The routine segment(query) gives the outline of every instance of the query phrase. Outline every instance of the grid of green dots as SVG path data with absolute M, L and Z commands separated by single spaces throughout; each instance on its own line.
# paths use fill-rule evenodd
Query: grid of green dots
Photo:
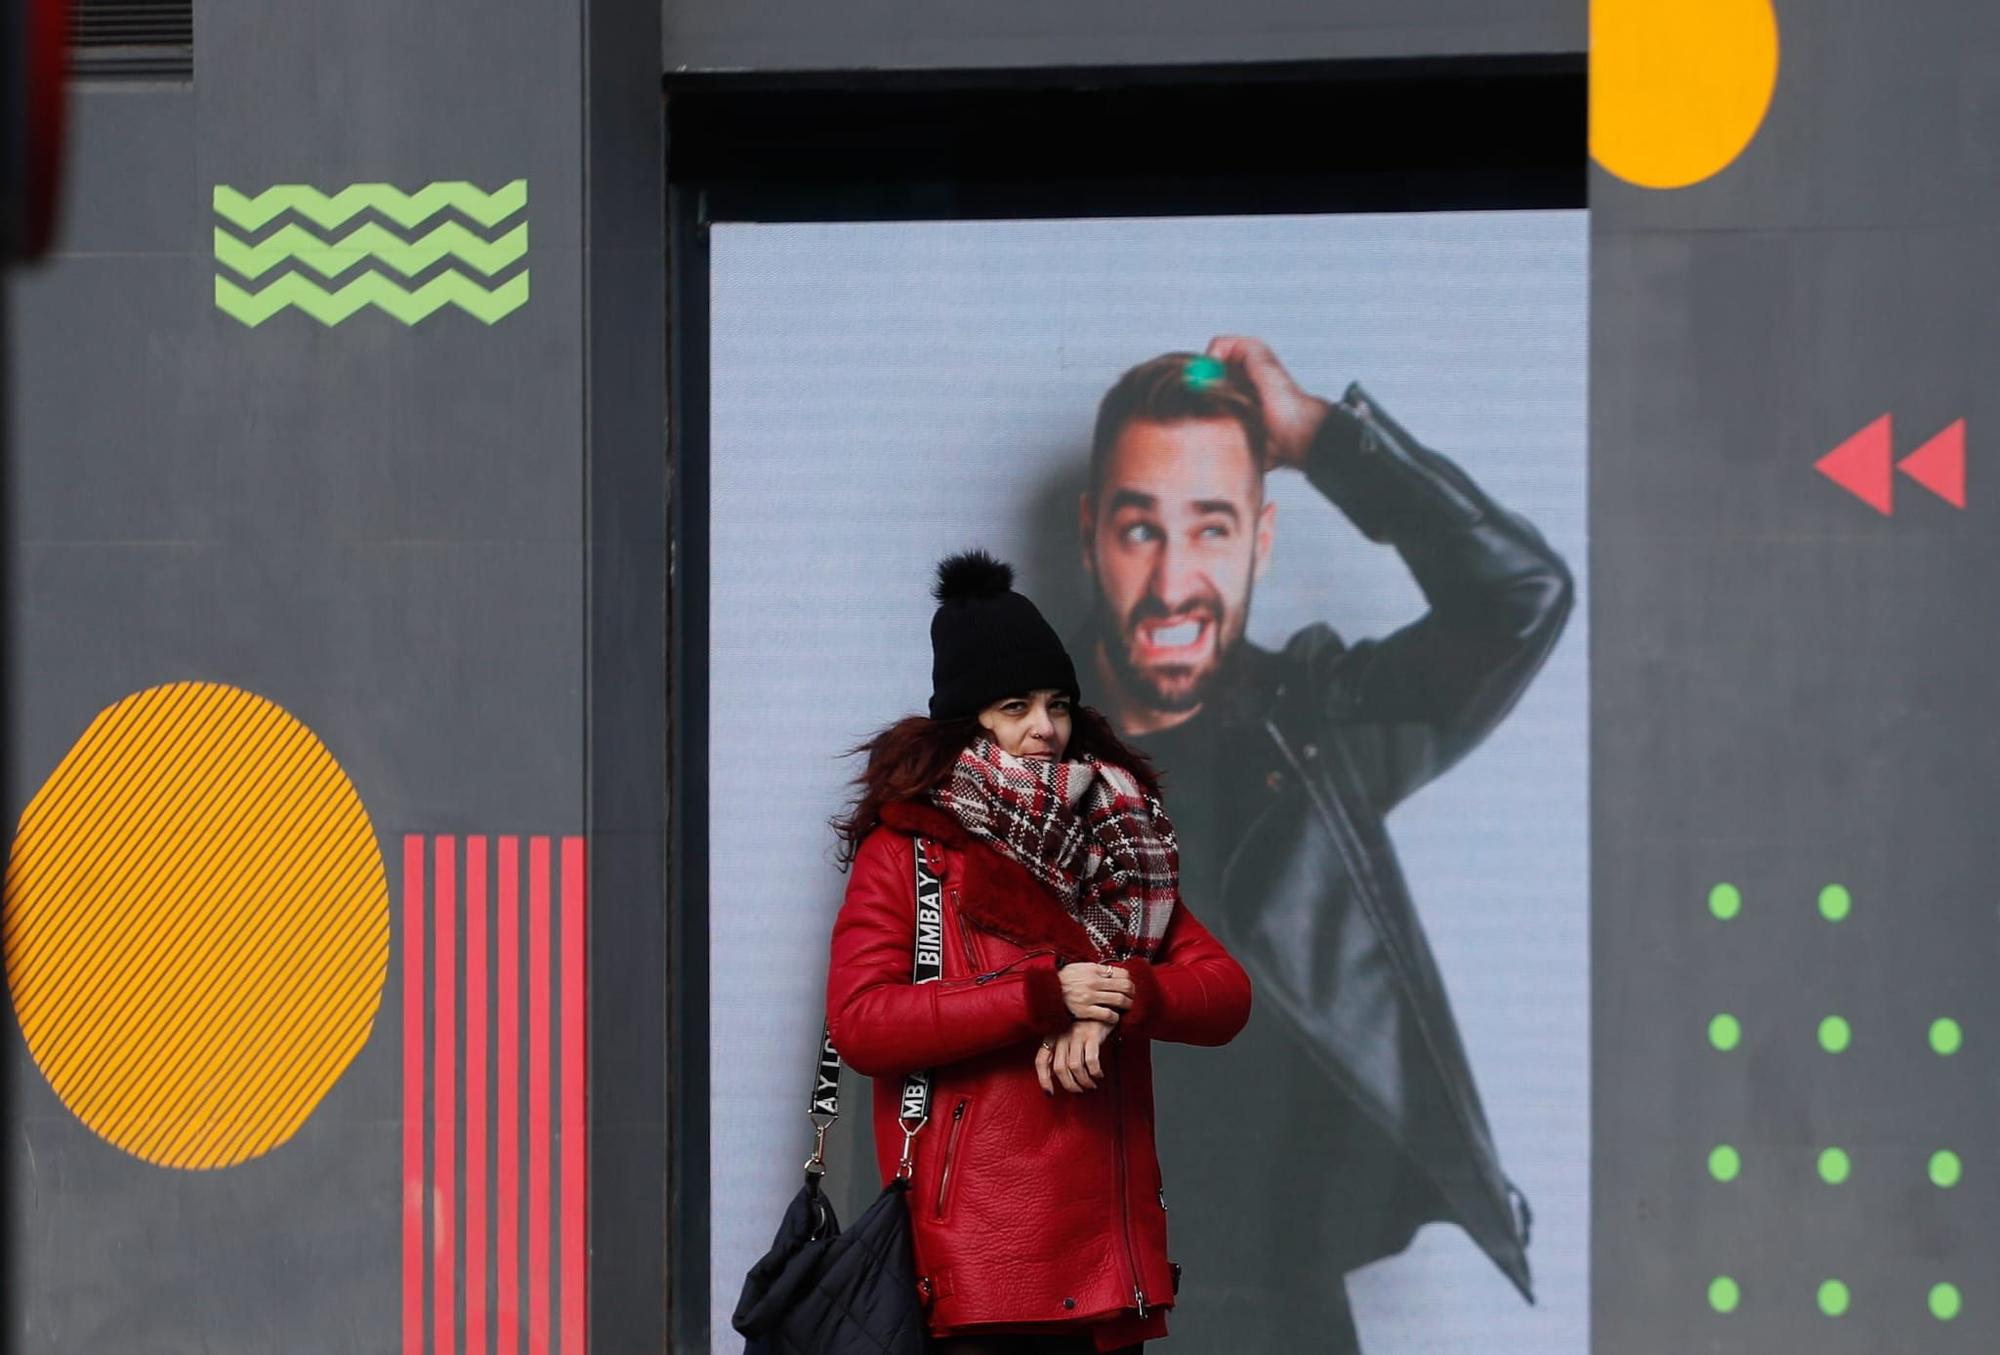
M 1853 1157 L 1844 1147 L 1829 1145 L 1817 1150 L 1813 1166 L 1820 1181 L 1831 1188 L 1846 1184 L 1856 1169 Z M 1734 1012 L 1715 1012 L 1706 1025 L 1708 1045 L 1717 1053 L 1733 1053 L 1741 1046 L 1745 1033 L 1744 1020 Z M 1856 1036 L 1851 1022 L 1840 1013 L 1828 1013 L 1819 1022 L 1813 1036 L 1820 1050 L 1829 1055 L 1840 1055 L 1850 1049 Z M 1848 1313 L 1856 1298 L 1847 1283 L 1836 1276 L 1819 1280 L 1813 1294 L 1814 1305 L 1824 1317 L 1838 1319 Z M 1746 1168 L 1743 1152 L 1734 1144 L 1718 1143 L 1708 1150 L 1706 1172 L 1714 1182 L 1726 1185 L 1737 1180 Z M 1746 1299 L 1743 1283 L 1732 1275 L 1716 1275 L 1709 1281 L 1705 1297 L 1712 1312 L 1724 1316 L 1736 1312 Z M 1827 924 L 1842 924 L 1853 915 L 1855 901 L 1847 886 L 1830 882 L 1817 891 L 1817 913 Z M 1716 922 L 1731 923 L 1744 916 L 1746 904 L 1741 888 L 1723 881 L 1708 890 L 1707 909 Z M 1956 1152 L 1943 1147 L 1930 1153 L 1924 1171 L 1931 1185 L 1940 1190 L 1954 1189 L 1963 1177 L 1963 1163 Z M 1929 1315 L 1941 1322 L 1953 1321 L 1963 1309 L 1964 1297 L 1954 1283 L 1943 1281 L 1932 1284 L 1924 1298 Z M 1965 1035 L 1958 1021 L 1945 1015 L 1931 1021 L 1926 1035 L 1930 1050 L 1939 1057 L 1951 1057 L 1962 1049 Z

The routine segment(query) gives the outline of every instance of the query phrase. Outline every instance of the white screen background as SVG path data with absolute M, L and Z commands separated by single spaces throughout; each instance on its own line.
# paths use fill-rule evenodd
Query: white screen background
M 1199 349 L 1220 332 L 1262 336 L 1306 389 L 1332 398 L 1356 378 L 1402 423 L 1540 528 L 1586 586 L 1587 225 L 1583 211 L 998 222 L 718 225 L 712 230 L 710 863 L 712 1285 L 714 1350 L 741 1350 L 728 1322 L 745 1269 L 767 1245 L 810 1142 L 803 1107 L 821 1020 L 827 935 L 843 889 L 826 826 L 854 769 L 837 754 L 928 698 L 931 569 L 940 555 L 978 543 L 1015 562 L 1026 590 L 1066 635 L 1082 605 L 1072 523 L 1097 400 L 1126 367 L 1168 349 Z M 1364 1351 L 1580 1355 L 1588 1349 L 1587 592 L 1546 667 L 1509 718 L 1468 759 L 1392 813 L 1388 825 L 1445 978 L 1506 1168 L 1534 1203 L 1537 1306 L 1529 1308 L 1462 1232 L 1442 1225 L 1348 1280 Z M 1423 599 L 1392 550 L 1370 544 L 1296 474 L 1271 479 L 1279 514 L 1274 560 L 1254 599 L 1249 638 L 1269 647 L 1318 619 L 1352 639 L 1385 633 L 1422 613 Z

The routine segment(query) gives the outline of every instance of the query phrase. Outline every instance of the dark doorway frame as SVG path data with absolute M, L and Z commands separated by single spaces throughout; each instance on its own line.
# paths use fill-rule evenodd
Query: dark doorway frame
M 727 1315 L 709 1313 L 709 1222 L 719 1203 L 709 1195 L 707 751 L 708 747 L 709 227 L 718 222 L 997 219 L 1575 208 L 1587 205 L 1587 60 L 1576 55 L 1165 68 L 792 75 L 671 75 L 666 79 L 670 505 L 669 814 L 668 1265 L 670 1340 L 675 1349 L 704 1352 Z M 798 1051 L 802 1086 L 814 1051 Z M 801 1102 L 800 1145 L 808 1145 Z

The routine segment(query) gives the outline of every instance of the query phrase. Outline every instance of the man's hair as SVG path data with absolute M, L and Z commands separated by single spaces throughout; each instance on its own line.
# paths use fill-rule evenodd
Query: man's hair
M 1127 426 L 1138 421 L 1167 424 L 1206 419 L 1230 419 L 1240 424 L 1259 473 L 1267 469 L 1267 432 L 1261 405 L 1254 388 L 1239 366 L 1193 352 L 1170 352 L 1143 362 L 1125 372 L 1103 397 L 1097 414 L 1091 454 L 1090 483 L 1093 491 L 1101 486 L 1103 471 L 1111 449 Z

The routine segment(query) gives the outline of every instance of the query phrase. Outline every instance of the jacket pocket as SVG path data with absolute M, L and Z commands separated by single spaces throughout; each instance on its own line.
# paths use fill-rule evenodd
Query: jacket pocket
M 975 986 L 983 985 L 1010 972 L 1022 964 L 1030 962 L 1044 955 L 1050 955 L 1054 953 L 1045 947 L 1022 952 L 992 969 L 976 974 L 971 981 Z
M 934 1217 L 941 1220 L 945 1218 L 956 1173 L 957 1162 L 969 1112 L 970 1098 L 962 1096 L 956 1101 L 951 1117 L 934 1207 Z
M 987 968 L 984 952 L 971 921 L 960 911 L 957 915 L 960 928 L 961 940 L 966 956 L 968 965 L 974 973 L 982 972 Z M 956 895 L 954 891 L 953 900 L 956 906 Z

